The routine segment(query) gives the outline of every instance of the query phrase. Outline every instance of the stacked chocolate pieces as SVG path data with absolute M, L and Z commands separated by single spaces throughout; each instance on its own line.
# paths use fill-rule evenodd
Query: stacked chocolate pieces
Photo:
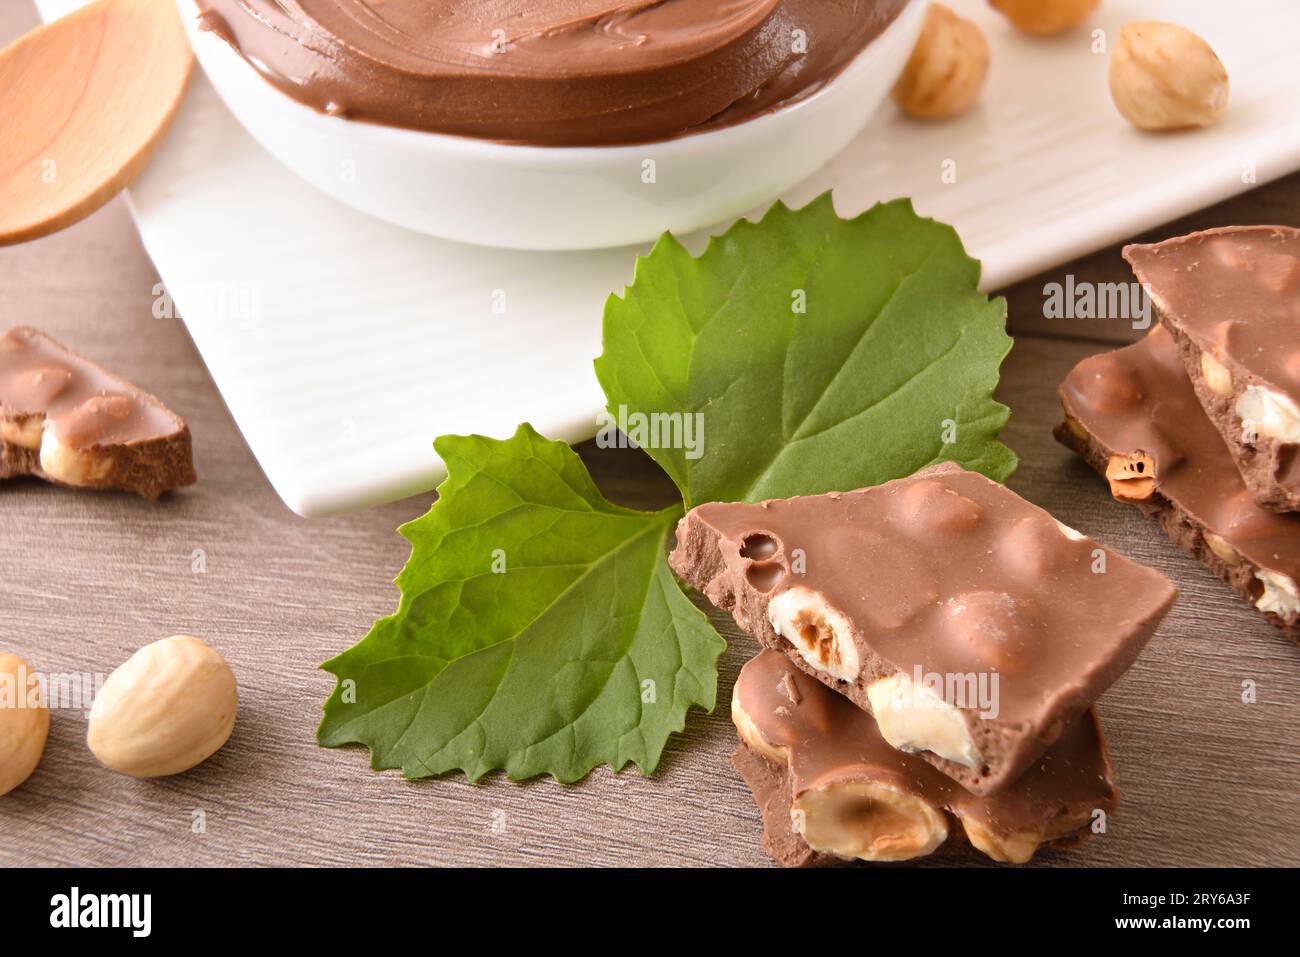
M 744 667 L 733 692 L 733 717 L 742 741 L 732 760 L 747 781 L 763 814 L 766 850 L 781 863 L 795 865 L 850 859 L 903 861 L 967 842 L 997 861 L 1024 862 L 1043 844 L 1070 844 L 1089 834 L 1116 805 L 1113 770 L 1092 704 L 1134 661 L 1173 602 L 1177 590 L 1162 576 L 1099 546 L 998 484 L 950 463 L 875 488 L 751 504 L 709 504 L 696 507 L 681 521 L 671 562 L 675 571 L 733 617 L 767 649 Z
M 1174 542 L 1205 564 L 1293 640 L 1300 641 L 1300 359 L 1300 230 L 1282 227 L 1232 227 L 1191 234 L 1154 245 L 1128 246 L 1123 252 L 1153 301 L 1161 322 L 1142 342 L 1082 361 L 1059 388 L 1065 419 L 1055 435 L 1108 479 L 1113 496 L 1155 517 Z

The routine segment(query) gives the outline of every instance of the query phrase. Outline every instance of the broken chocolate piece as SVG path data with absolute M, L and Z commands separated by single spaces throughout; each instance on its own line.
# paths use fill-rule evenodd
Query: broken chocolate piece
M 923 761 L 889 747 L 869 714 L 797 670 L 785 655 L 766 649 L 744 666 L 733 691 L 732 715 L 742 742 L 732 760 L 751 789 L 764 821 L 764 847 L 773 859 L 788 866 L 827 864 L 844 860 L 899 861 L 971 844 L 994 860 L 1023 864 L 1043 845 L 1068 846 L 1087 838 L 1093 822 L 1112 812 L 1118 801 L 1111 762 L 1093 710 L 1072 720 L 1053 746 L 1014 782 L 990 798 L 973 795 Z M 798 689 L 797 704 L 785 692 L 787 683 Z
M 0 479 L 32 474 L 58 484 L 80 487 L 127 490 L 152 500 L 167 491 L 196 481 L 192 460 L 191 437 L 186 423 L 160 401 L 30 327 L 14 327 L 0 338 Z
M 1166 578 L 1100 546 L 998 484 L 949 462 L 875 488 L 751 504 L 705 504 L 692 509 L 679 524 L 671 566 L 766 646 L 788 654 L 797 666 L 874 714 L 884 739 L 900 750 L 914 752 L 976 794 L 991 794 L 1012 783 L 1129 667 L 1171 605 L 1177 591 Z
M 1295 640 L 1300 642 L 1300 593 L 1300 514 L 1268 512 L 1256 503 L 1235 466 L 1224 441 L 1200 407 L 1169 331 L 1158 325 L 1142 342 L 1081 361 L 1059 388 L 1066 421 L 1054 431 L 1057 439 L 1080 454 L 1096 470 L 1104 474 L 1114 459 L 1141 452 L 1154 464 L 1153 494 L 1136 505 L 1157 519 L 1175 544 L 1197 558 Z
M 1149 293 L 1161 321 L 1173 335 L 1199 402 L 1224 440 L 1252 497 L 1270 511 L 1300 511 L 1300 229 L 1278 226 L 1220 227 L 1149 245 L 1130 245 L 1122 252 Z

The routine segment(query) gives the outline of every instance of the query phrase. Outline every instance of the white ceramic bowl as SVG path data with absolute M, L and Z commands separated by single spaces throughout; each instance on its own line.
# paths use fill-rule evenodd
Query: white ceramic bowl
M 435 236 L 477 244 L 535 250 L 587 249 L 644 242 L 667 230 L 683 233 L 733 218 L 773 198 L 805 178 L 842 150 L 873 114 L 897 78 L 917 38 L 928 0 L 909 0 L 892 24 L 831 82 L 815 94 L 785 108 L 732 126 L 651 144 L 609 147 L 533 147 L 394 128 L 321 114 L 275 89 L 217 36 L 197 30 L 194 0 L 177 0 L 196 56 L 223 101 L 257 140 L 292 171 L 334 198 L 385 220 Z M 653 160 L 653 178 L 645 173 Z

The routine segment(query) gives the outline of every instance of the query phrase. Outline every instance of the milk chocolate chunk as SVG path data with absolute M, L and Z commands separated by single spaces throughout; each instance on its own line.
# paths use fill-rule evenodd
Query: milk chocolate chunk
M 1057 439 L 1077 452 L 1096 470 L 1109 478 L 1114 497 L 1131 502 L 1156 519 L 1174 543 L 1207 566 L 1292 638 L 1300 642 L 1300 592 L 1300 513 L 1277 513 L 1259 507 L 1234 465 L 1224 440 L 1203 412 L 1179 356 L 1179 350 L 1169 331 L 1159 325 L 1143 340 L 1125 348 L 1089 358 L 1078 364 L 1059 388 L 1066 421 L 1054 431 Z M 1151 487 L 1145 496 L 1129 497 L 1123 481 L 1111 477 L 1125 462 L 1149 462 L 1143 469 Z
M 1130 245 L 1123 250 L 1139 281 L 1146 286 L 1162 322 L 1172 334 L 1198 400 L 1225 443 L 1253 499 L 1270 511 L 1300 511 L 1300 230 L 1279 225 L 1216 228 L 1150 245 Z
M 906 0 L 384 0 L 198 0 L 201 27 L 218 35 L 280 91 L 323 113 L 416 130 L 538 145 L 610 145 L 649 142 L 736 124 L 808 97 L 839 75 L 895 18 Z
M 679 524 L 671 566 L 766 646 L 787 653 L 796 666 L 874 714 L 884 740 L 899 750 L 917 754 L 973 793 L 989 795 L 1011 784 L 1129 667 L 1171 605 L 1177 591 L 1164 576 L 1102 548 L 1004 487 L 949 462 L 874 488 L 750 504 L 705 504 L 692 509 Z
M 13 327 L 0 340 L 0 479 L 31 474 L 61 485 L 130 491 L 152 500 L 166 491 L 195 482 L 190 433 L 185 422 L 155 398 L 29 327 Z
M 742 741 L 732 761 L 749 785 L 764 820 L 764 847 L 773 859 L 788 866 L 827 864 L 845 860 L 900 861 L 971 845 L 995 860 L 1023 864 L 1043 845 L 1070 846 L 1088 837 L 1093 821 L 1113 811 L 1118 801 L 1111 762 L 1094 712 L 1090 709 L 1068 723 L 1056 742 L 1017 779 L 995 795 L 980 798 L 918 758 L 901 752 L 886 743 L 871 715 L 798 670 L 785 655 L 766 649 L 743 667 L 732 694 L 732 717 Z

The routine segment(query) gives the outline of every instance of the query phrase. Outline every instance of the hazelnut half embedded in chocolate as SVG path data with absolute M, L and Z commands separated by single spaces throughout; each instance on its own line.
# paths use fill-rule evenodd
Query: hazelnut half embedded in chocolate
M 791 824 L 811 848 L 841 857 L 870 861 L 902 861 L 930 854 L 948 839 L 948 822 L 943 812 L 920 798 L 897 790 L 877 781 L 849 779 L 829 783 L 824 786 L 807 790 L 795 797 L 791 809 Z
M 1262 584 L 1262 591 L 1255 603 L 1259 610 L 1277 615 L 1285 624 L 1295 623 L 1300 616 L 1300 588 L 1292 578 L 1282 573 L 1265 569 L 1258 569 L 1254 575 Z
M 948 823 L 943 811 L 915 795 L 902 792 L 878 781 L 846 777 L 813 787 L 794 797 L 791 807 L 791 826 L 812 849 L 844 858 L 872 861 L 899 861 L 930 854 L 948 838 Z M 733 691 L 731 712 L 739 737 L 749 748 L 775 764 L 788 767 L 791 757 L 790 748 L 767 741 L 755 720 L 742 708 L 739 681 Z
M 739 736 L 750 748 L 770 761 L 784 766 L 789 764 L 790 753 L 787 747 L 769 742 L 761 732 L 758 725 L 744 710 L 740 701 L 740 687 L 739 682 L 733 687 L 731 706 L 732 719 Z
M 1081 541 L 1086 540 L 1087 536 L 1083 533 L 1057 520 L 1055 523 L 1061 533 L 1068 539 L 1072 541 Z
M 1105 473 L 1113 497 L 1121 501 L 1136 502 L 1149 500 L 1155 492 L 1156 484 L 1156 473 L 1154 459 L 1146 453 L 1139 451 L 1128 454 L 1115 454 L 1109 458 Z
M 42 440 L 45 417 L 43 413 L 33 413 L 26 416 L 0 419 L 0 440 L 25 449 L 35 451 L 40 449 Z
M 793 646 L 810 666 L 843 681 L 855 681 L 860 671 L 860 661 L 857 648 L 852 638 L 851 626 L 845 616 L 830 606 L 822 595 L 806 587 L 796 586 L 777 594 L 768 604 L 768 617 L 773 628 Z
M 1214 555 L 1224 562 L 1227 566 L 1235 568 L 1241 564 L 1242 558 L 1239 552 L 1221 536 L 1209 531 L 1204 531 L 1203 536 L 1206 544 Z
M 998 835 L 978 821 L 968 817 L 962 817 L 961 822 L 967 838 L 974 847 L 997 862 L 1019 864 L 1029 862 L 1046 836 L 1040 833 L 1015 833 Z
M 101 481 L 108 475 L 113 461 L 100 454 L 98 448 L 74 448 L 64 445 L 47 419 L 39 449 L 39 461 L 41 469 L 48 478 L 72 486 L 85 486 Z
M 1086 442 L 1089 438 L 1087 431 L 1078 420 L 1066 414 L 1064 421 L 1065 428 L 1077 439 Z
M 970 768 L 979 768 L 983 762 L 983 758 L 971 735 L 967 722 L 960 711 L 923 685 L 918 684 L 906 673 L 900 672 L 873 682 L 867 689 L 867 697 L 881 735 L 892 748 L 908 753 L 928 752 Z
M 1206 385 L 1214 393 L 1222 397 L 1230 396 L 1233 391 L 1233 384 L 1231 372 L 1208 351 L 1201 353 L 1200 360 L 1201 371 Z
M 1264 435 L 1286 444 L 1300 444 L 1300 408 L 1286 396 L 1262 386 L 1250 385 L 1244 391 L 1236 403 L 1235 411 L 1251 431 Z

